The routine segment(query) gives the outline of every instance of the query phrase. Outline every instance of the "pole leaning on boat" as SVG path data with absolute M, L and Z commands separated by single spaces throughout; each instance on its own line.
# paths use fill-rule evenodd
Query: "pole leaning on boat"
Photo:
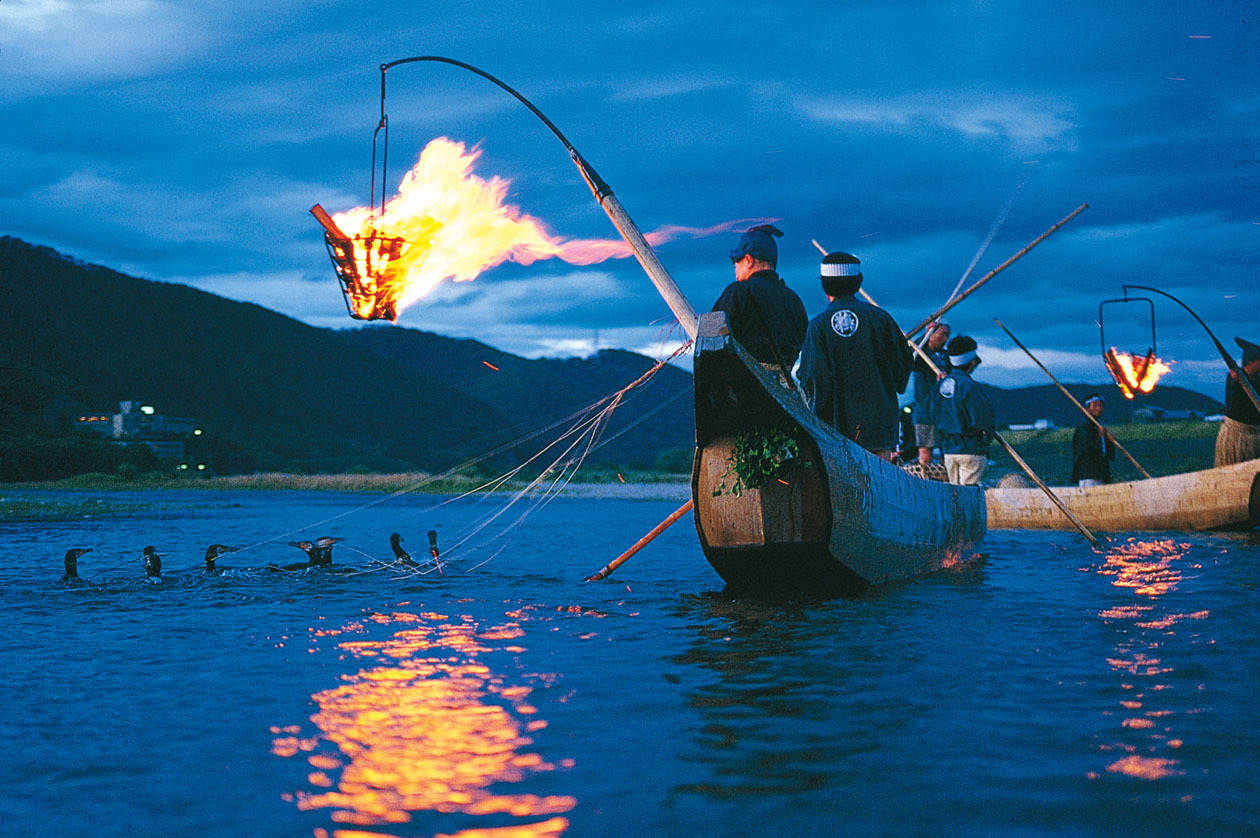
M 1012 340 L 1051 380 L 1072 402 L 1101 432 L 1104 426 L 1090 412 L 1058 380 L 1008 328 L 998 319 L 994 317 L 994 322 L 1001 327 Z M 1147 480 L 1152 476 L 1146 471 L 1127 449 L 1112 437 L 1112 441 L 1116 448 L 1126 456 L 1132 464 Z

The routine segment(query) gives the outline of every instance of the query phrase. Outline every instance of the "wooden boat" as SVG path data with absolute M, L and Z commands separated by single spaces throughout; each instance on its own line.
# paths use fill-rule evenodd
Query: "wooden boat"
M 966 559 L 985 534 L 985 499 L 979 487 L 965 487 L 919 479 L 878 458 L 815 418 L 798 395 L 779 383 L 777 370 L 766 370 L 729 335 L 725 313 L 715 312 L 700 317 L 695 352 L 694 376 L 697 447 L 692 478 L 696 528 L 706 558 L 730 587 L 747 590 L 845 591 L 940 569 Z M 777 482 L 736 495 L 718 488 L 733 481 L 726 468 L 737 432 L 769 427 L 788 429 L 801 449 Z
M 1193 531 L 1228 528 L 1250 528 L 1260 523 L 1260 458 L 1224 467 L 1149 479 L 1091 487 L 1056 487 L 1054 491 L 1091 531 Z M 1013 488 L 994 488 L 986 491 L 988 529 L 1073 529 L 1072 523 L 1037 489 Z

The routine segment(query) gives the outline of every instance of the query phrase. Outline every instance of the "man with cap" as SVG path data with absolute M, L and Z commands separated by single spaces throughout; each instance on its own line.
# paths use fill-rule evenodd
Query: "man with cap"
M 918 462 L 925 466 L 931 464 L 933 459 L 933 449 L 939 445 L 935 426 L 932 419 L 932 403 L 939 377 L 916 352 L 911 382 L 914 395 L 912 414 L 916 444 L 918 448 Z M 950 372 L 949 358 L 946 349 L 952 329 L 942 318 L 928 325 L 921 347 L 943 373 Z
M 816 416 L 879 457 L 890 459 L 898 438 L 898 415 L 897 394 L 905 390 L 912 364 L 911 351 L 901 330 L 888 312 L 855 296 L 863 280 L 859 259 L 850 254 L 837 252 L 824 257 L 820 271 L 821 285 L 831 304 L 809 323 L 802 352 L 799 376 L 807 402 Z
M 1243 349 L 1241 368 L 1230 371 L 1226 381 L 1225 415 L 1216 440 L 1214 465 L 1218 467 L 1260 458 L 1260 413 L 1249 397 L 1240 379 L 1244 375 L 1254 391 L 1260 391 L 1260 346 L 1236 336 L 1235 341 Z
M 762 364 L 784 365 L 783 373 L 786 379 L 799 353 L 808 322 L 804 306 L 800 299 L 776 273 L 778 254 L 775 238 L 784 235 L 775 226 L 767 224 L 754 227 L 744 234 L 729 256 L 734 266 L 735 280 L 723 292 L 713 307 L 713 311 L 725 311 L 732 337 Z
M 1078 425 L 1074 431 L 1072 441 L 1073 463 L 1070 481 L 1081 487 L 1086 487 L 1102 485 L 1111 482 L 1110 461 L 1114 460 L 1116 451 L 1114 438 L 1111 433 L 1092 420 L 1086 419 Z M 1100 394 L 1093 393 L 1087 396 L 1084 403 L 1087 412 L 1096 420 L 1100 419 L 1106 403 Z
M 969 336 L 959 336 L 949 342 L 947 350 L 952 369 L 937 385 L 933 413 L 947 472 L 951 483 L 963 485 L 976 485 L 980 483 L 987 467 L 989 442 L 995 437 L 995 416 L 993 406 L 982 388 L 972 379 L 971 374 L 980 363 L 976 342 Z

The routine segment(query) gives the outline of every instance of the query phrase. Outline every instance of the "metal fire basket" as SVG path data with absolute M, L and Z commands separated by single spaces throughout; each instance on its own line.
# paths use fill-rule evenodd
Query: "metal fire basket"
M 405 239 L 377 234 L 366 236 L 347 236 L 317 203 L 310 211 L 325 229 L 325 243 L 342 291 L 348 313 L 353 319 L 395 321 L 397 317 L 396 300 L 390 295 L 382 294 L 387 284 L 389 265 L 398 258 L 405 243 Z
M 1098 322 L 1103 360 L 1108 371 L 1127 398 L 1138 392 L 1146 378 L 1146 374 L 1156 359 L 1156 340 L 1153 301 L 1146 297 L 1127 297 L 1105 300 L 1099 304 Z M 1115 354 L 1115 350 L 1106 342 L 1105 329 L 1104 309 L 1108 304 L 1147 303 L 1151 332 L 1150 345 L 1146 353 L 1133 353 L 1135 358 L 1141 358 L 1133 372 L 1133 377 L 1122 367 Z

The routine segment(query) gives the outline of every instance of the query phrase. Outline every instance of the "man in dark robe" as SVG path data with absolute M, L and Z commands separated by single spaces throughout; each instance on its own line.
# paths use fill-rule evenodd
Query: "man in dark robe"
M 1110 464 L 1115 458 L 1115 441 L 1111 433 L 1092 420 L 1087 419 L 1076 427 L 1072 440 L 1073 463 L 1070 481 L 1082 487 L 1096 486 L 1109 483 L 1111 479 Z M 1086 397 L 1085 408 L 1094 419 L 1100 419 L 1105 405 L 1103 397 L 1096 392 Z
M 1236 336 L 1236 343 L 1243 349 L 1241 369 L 1231 370 L 1226 381 L 1225 415 L 1216 440 L 1214 466 L 1220 467 L 1260 457 L 1260 413 L 1245 390 L 1240 379 L 1244 375 L 1254 391 L 1260 391 L 1260 346 Z
M 761 363 L 777 366 L 782 362 L 785 381 L 798 356 L 809 320 L 801 300 L 776 273 L 778 255 L 776 239 L 784 234 L 772 225 L 760 225 L 746 232 L 729 255 L 734 266 L 735 281 L 728 285 L 713 307 L 713 311 L 725 311 L 732 337 Z
M 822 287 L 831 304 L 809 323 L 801 358 L 799 376 L 808 405 L 818 417 L 876 455 L 890 460 L 898 438 L 898 414 L 897 394 L 905 390 L 912 364 L 911 350 L 900 328 L 886 311 L 856 297 L 863 278 L 859 260 L 849 253 L 829 253 L 823 260 L 820 271 Z

